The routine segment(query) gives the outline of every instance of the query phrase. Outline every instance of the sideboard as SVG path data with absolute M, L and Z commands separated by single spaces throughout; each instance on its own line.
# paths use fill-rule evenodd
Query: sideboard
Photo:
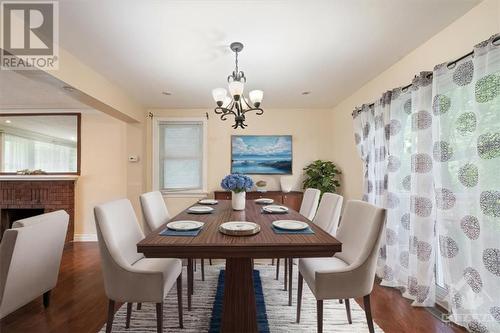
M 299 212 L 302 201 L 303 196 L 303 192 L 293 191 L 289 192 L 275 191 L 268 191 L 264 192 L 252 191 L 246 193 L 246 200 L 252 200 L 260 198 L 268 198 L 273 199 L 276 203 L 285 205 Z M 218 200 L 231 200 L 231 191 L 214 191 L 214 198 Z

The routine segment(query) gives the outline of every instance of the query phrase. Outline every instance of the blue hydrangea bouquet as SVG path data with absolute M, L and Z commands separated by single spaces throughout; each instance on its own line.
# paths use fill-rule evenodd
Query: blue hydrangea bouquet
M 232 199 L 232 208 L 235 210 L 244 210 L 246 201 L 246 191 L 249 191 L 253 187 L 254 183 L 252 179 L 248 176 L 240 174 L 230 174 L 225 177 L 221 182 L 221 186 L 224 190 L 228 190 L 233 192 L 231 197 Z
M 223 189 L 231 191 L 237 193 L 248 191 L 254 186 L 253 179 L 248 176 L 240 174 L 228 174 L 221 182 L 221 186 Z

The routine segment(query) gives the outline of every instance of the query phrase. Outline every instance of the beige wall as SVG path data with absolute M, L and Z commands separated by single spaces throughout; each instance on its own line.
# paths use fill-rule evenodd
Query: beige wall
M 351 113 L 355 106 L 359 106 L 364 103 L 372 102 L 381 96 L 384 91 L 410 83 L 414 75 L 420 71 L 431 70 L 437 64 L 452 60 L 470 52 L 475 44 L 488 38 L 492 35 L 500 31 L 500 0 L 485 0 L 462 17 L 440 32 L 379 75 L 370 81 L 334 108 L 332 121 L 333 127 L 332 153 L 343 172 L 343 193 L 347 199 L 359 199 L 362 195 L 362 166 L 356 151 L 353 138 L 353 129 Z
M 179 110 L 151 110 L 156 117 L 205 117 L 205 113 L 209 112 L 208 131 L 208 189 L 210 196 L 214 190 L 220 190 L 220 180 L 230 172 L 230 139 L 232 134 L 265 134 L 269 135 L 278 134 L 289 134 L 293 136 L 293 179 L 296 189 L 301 189 L 302 168 L 315 159 L 331 159 L 330 151 L 332 139 L 331 122 L 331 110 L 313 109 L 315 110 L 266 109 L 264 115 L 258 116 L 253 114 L 248 116 L 248 128 L 235 130 L 230 127 L 234 123 L 229 119 L 223 122 L 214 114 L 213 109 L 199 110 L 192 110 L 183 109 Z M 167 205 L 171 213 L 175 214 L 190 204 L 195 202 L 200 197 L 167 197 Z M 147 179 L 148 189 L 152 189 L 151 178 L 151 150 L 152 144 L 151 121 L 148 121 L 147 138 L 148 155 L 147 160 Z M 267 181 L 269 190 L 280 189 L 279 176 L 252 175 L 254 181 L 263 179 Z

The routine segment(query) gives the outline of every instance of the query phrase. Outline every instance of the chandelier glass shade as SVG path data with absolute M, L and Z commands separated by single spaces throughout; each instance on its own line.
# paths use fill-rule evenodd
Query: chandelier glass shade
M 212 90 L 212 95 L 217 105 L 217 106 L 214 110 L 216 114 L 220 115 L 220 118 L 225 121 L 228 116 L 234 116 L 235 123 L 232 127 L 235 129 L 239 127 L 243 129 L 248 126 L 245 123 L 246 118 L 245 114 L 250 111 L 256 111 L 256 115 L 262 115 L 264 111 L 260 106 L 263 99 L 263 90 L 253 90 L 249 92 L 249 98 L 247 98 L 243 95 L 246 78 L 243 71 L 239 71 L 238 64 L 238 54 L 243 48 L 243 44 L 239 42 L 233 42 L 230 46 L 231 50 L 235 53 L 235 70 L 227 77 L 228 85 L 228 89 L 222 88 L 216 88 Z

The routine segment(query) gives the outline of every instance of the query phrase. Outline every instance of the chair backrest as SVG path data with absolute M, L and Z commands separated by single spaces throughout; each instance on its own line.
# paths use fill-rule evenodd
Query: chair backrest
M 141 229 L 137 220 L 133 207 L 128 199 L 121 199 L 99 205 L 94 208 L 95 221 L 100 251 L 106 293 L 109 298 L 116 300 L 118 295 L 126 288 L 124 276 L 131 270 L 133 264 L 144 257 L 142 254 L 137 252 L 136 244 L 145 237 Z
M 148 229 L 147 234 L 164 224 L 170 220 L 170 216 L 161 193 L 162 192 L 156 191 L 140 194 L 140 200 L 146 228 Z
M 338 227 L 341 210 L 343 201 L 343 197 L 337 194 L 325 192 L 323 195 L 315 216 L 312 222 L 317 225 L 330 234 L 335 235 Z
M 61 210 L 32 217 L 14 222 L 12 229 L 5 230 L 0 247 L 0 319 L 46 292 L 56 287 L 59 270 L 69 220 L 69 216 L 65 211 Z
M 378 248 L 385 220 L 385 209 L 377 207 L 364 201 L 352 200 L 347 202 L 341 222 L 336 235 L 337 239 L 342 242 L 342 251 L 334 255 L 350 265 L 355 266 L 365 264 L 367 260 L 372 261 L 369 265 L 373 265 L 373 274 L 374 272 L 377 258 Z
M 303 198 L 299 212 L 299 213 L 305 217 L 310 220 L 313 220 L 314 216 L 315 216 L 319 201 L 321 192 L 317 189 L 311 188 L 307 188 L 304 193 Z

